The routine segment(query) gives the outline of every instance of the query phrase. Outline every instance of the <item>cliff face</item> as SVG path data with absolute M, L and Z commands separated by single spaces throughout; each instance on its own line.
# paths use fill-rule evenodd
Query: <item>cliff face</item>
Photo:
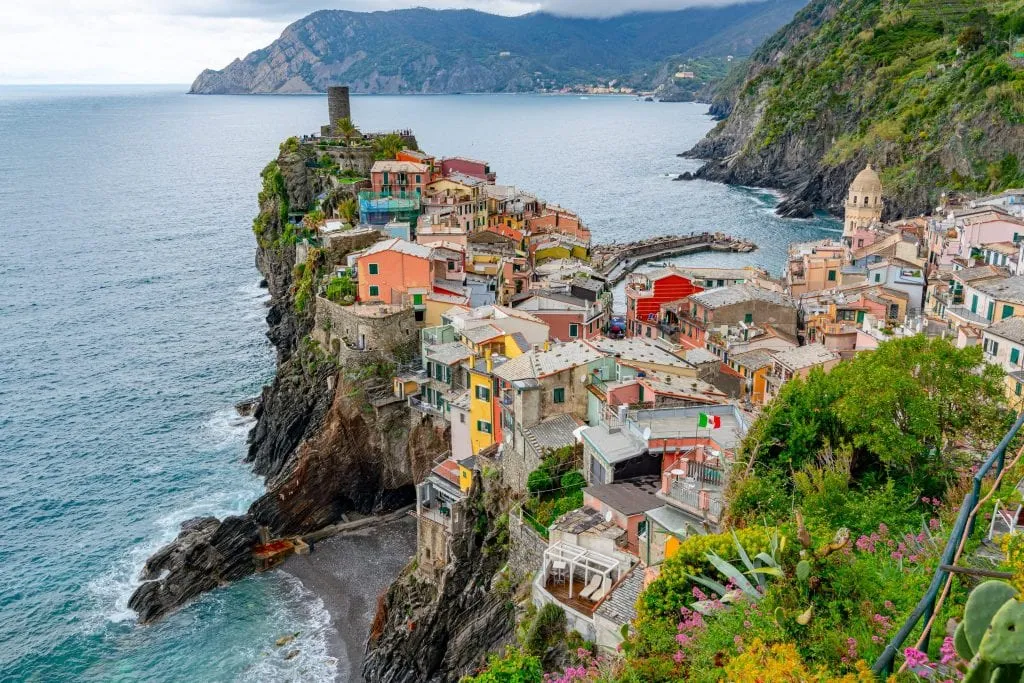
M 363 675 L 367 681 L 387 681 L 391 683 L 412 683 L 454 681 L 482 666 L 487 653 L 497 651 L 513 639 L 515 623 L 510 592 L 499 586 L 496 577 L 508 558 L 507 518 L 497 516 L 499 505 L 495 490 L 485 494 L 482 486 L 476 485 L 469 498 L 470 522 L 464 532 L 453 537 L 447 564 L 438 583 L 424 580 L 412 569 L 406 571 L 380 599 L 364 660 Z
M 276 41 L 219 70 L 205 69 L 192 84 L 191 92 L 203 94 L 288 93 L 324 92 L 329 84 L 345 82 L 356 92 L 379 93 L 517 92 L 618 78 L 649 70 L 670 55 L 715 56 L 746 54 L 791 17 L 807 0 L 762 0 L 719 7 L 695 7 L 673 12 L 632 14 L 606 19 L 555 16 L 543 13 L 506 17 L 468 10 L 414 9 L 367 13 L 332 10 L 318 11 L 288 26 Z
M 838 213 L 852 178 L 869 161 L 882 170 L 889 219 L 929 211 L 943 190 L 993 191 L 1022 182 L 1024 173 L 1018 161 L 1024 157 L 1024 69 L 1008 50 L 1018 25 L 1024 25 L 1024 5 L 987 0 L 971 3 L 932 3 L 921 0 L 815 0 L 753 54 L 743 79 L 719 90 L 715 111 L 729 117 L 686 155 L 709 160 L 697 176 L 713 180 L 783 189 L 798 199 Z
M 266 493 L 253 503 L 246 515 L 220 520 L 209 518 L 187 521 L 177 539 L 150 558 L 143 573 L 144 582 L 128 602 L 146 624 L 207 591 L 255 571 L 251 548 L 258 540 L 260 526 L 266 527 L 272 537 L 303 534 L 339 521 L 345 511 L 378 512 L 401 506 L 413 500 L 413 483 L 425 474 L 434 458 L 446 449 L 446 433 L 412 417 L 405 403 L 375 406 L 367 397 L 369 389 L 379 389 L 385 380 L 363 366 L 342 367 L 307 337 L 313 323 L 312 305 L 297 302 L 304 283 L 296 281 L 296 249 L 284 221 L 290 206 L 307 206 L 318 189 L 298 154 L 285 152 L 263 171 L 264 186 L 260 196 L 260 213 L 253 225 L 258 245 L 256 263 L 272 294 L 268 319 L 268 336 L 278 350 L 279 366 L 273 383 L 264 389 L 256 412 L 257 424 L 250 435 L 249 460 L 258 474 L 266 477 Z M 318 269 L 325 264 L 311 262 L 307 266 Z

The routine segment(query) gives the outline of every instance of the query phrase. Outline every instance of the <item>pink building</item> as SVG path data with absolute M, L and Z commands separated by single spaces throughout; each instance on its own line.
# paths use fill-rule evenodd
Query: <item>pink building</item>
M 957 217 L 960 247 L 959 256 L 965 259 L 970 258 L 972 249 L 978 249 L 981 245 L 1004 242 L 1017 242 L 1020 236 L 1024 234 L 1024 220 L 1019 219 L 993 207 L 973 210 Z
M 375 193 L 399 197 L 418 195 L 422 194 L 425 188 L 431 181 L 430 169 L 428 165 L 408 161 L 386 160 L 377 160 L 371 168 L 370 175 L 372 188 Z
M 585 300 L 565 294 L 550 292 L 546 292 L 533 295 L 516 303 L 515 309 L 526 311 L 542 320 L 549 325 L 551 340 L 572 341 L 578 339 L 587 339 L 601 335 L 605 323 L 606 311 L 600 303 Z
M 636 556 L 639 552 L 639 538 L 646 511 L 663 506 L 664 502 L 655 495 L 658 490 L 658 478 L 649 476 L 611 484 L 587 487 L 584 491 L 584 507 L 597 511 L 613 524 L 626 531 L 627 550 Z
M 463 157 L 450 157 L 441 160 L 441 174 L 446 177 L 454 174 L 461 174 L 473 177 L 489 182 L 495 182 L 496 178 L 496 174 L 491 171 L 487 162 L 472 159 Z

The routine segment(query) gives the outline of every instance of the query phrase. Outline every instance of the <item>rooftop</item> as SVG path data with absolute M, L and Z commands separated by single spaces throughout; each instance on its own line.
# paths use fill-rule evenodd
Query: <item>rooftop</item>
M 425 347 L 425 356 L 429 359 L 445 365 L 453 365 L 469 358 L 471 354 L 470 349 L 460 342 L 451 342 L 438 345 Z
M 638 337 L 630 337 L 619 339 L 612 339 L 605 337 L 596 337 L 585 342 L 602 353 L 613 355 L 625 362 L 643 362 L 689 369 L 693 367 L 689 362 L 650 342 Z
M 752 301 L 760 301 L 785 306 L 795 307 L 793 300 L 787 295 L 748 284 L 743 284 L 712 289 L 691 296 L 690 300 L 708 309 L 715 309 L 731 305 Z
M 585 487 L 584 493 L 600 501 L 607 506 L 626 516 L 635 515 L 660 506 L 664 503 L 654 495 L 659 490 L 660 480 L 659 476 L 646 476 L 602 485 Z
M 600 512 L 584 507 L 569 512 L 554 521 L 549 530 L 575 535 L 589 533 L 608 538 L 616 539 L 626 533 L 623 529 L 606 521 L 604 517 Z
M 742 367 L 752 371 L 771 365 L 774 357 L 773 354 L 763 349 L 755 349 L 745 352 L 732 355 L 731 360 Z
M 1009 317 L 993 324 L 985 331 L 989 334 L 995 335 L 1013 342 L 1024 344 L 1024 318 L 1018 317 Z
M 509 381 L 533 378 L 538 379 L 600 359 L 605 355 L 580 341 L 552 345 L 548 351 L 534 350 L 513 359 L 495 371 L 495 375 L 504 380 Z
M 1024 304 L 1024 276 L 1014 276 L 1000 279 L 988 280 L 972 285 L 978 290 L 1000 301 L 1005 301 L 1018 304 Z
M 812 343 L 807 345 L 777 352 L 774 357 L 775 361 L 794 371 L 822 364 L 840 359 L 840 355 L 821 344 Z
M 615 624 L 621 626 L 633 621 L 637 617 L 636 604 L 644 588 L 644 570 L 640 567 L 634 567 L 595 611 L 595 615 L 600 615 Z
M 504 335 L 503 331 L 494 325 L 489 323 L 468 326 L 462 330 L 462 335 L 474 344 L 479 344 L 496 338 Z
M 425 174 L 429 172 L 429 165 L 407 161 L 385 160 L 376 160 L 371 168 L 371 173 L 384 172 L 393 172 L 418 173 Z
M 643 454 L 643 445 L 638 438 L 634 437 L 627 431 L 620 428 L 609 427 L 607 423 L 603 422 L 597 426 L 584 429 L 582 433 L 583 438 L 592 444 L 600 453 L 603 460 L 610 465 L 629 460 Z
M 628 418 L 630 430 L 639 435 L 649 429 L 648 443 L 651 450 L 663 447 L 659 440 L 670 438 L 710 438 L 723 449 L 734 450 L 747 432 L 747 425 L 736 407 L 729 404 L 719 405 L 645 409 L 631 412 Z M 721 420 L 721 427 L 717 429 L 703 428 L 698 427 L 701 413 L 719 416 Z
M 433 250 L 429 247 L 397 238 L 393 238 L 376 242 L 363 252 L 360 258 L 387 251 L 393 251 L 425 259 L 430 258 Z
M 529 428 L 524 429 L 525 437 L 537 453 L 541 453 L 547 449 L 555 449 L 576 444 L 574 431 L 579 428 L 580 424 L 574 417 L 568 414 L 560 414 L 546 419 Z
M 703 521 L 671 505 L 665 505 L 645 512 L 648 517 L 670 533 L 681 535 L 690 535 L 693 529 L 702 529 Z
M 685 351 L 685 357 L 688 362 L 692 364 L 700 364 L 708 362 L 719 362 L 720 358 L 710 351 L 702 347 L 690 349 Z

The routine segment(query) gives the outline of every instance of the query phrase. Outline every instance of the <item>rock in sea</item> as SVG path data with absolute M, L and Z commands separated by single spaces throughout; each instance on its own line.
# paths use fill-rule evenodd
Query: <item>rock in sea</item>
M 776 214 L 785 218 L 812 218 L 814 215 L 813 207 L 806 201 L 796 198 L 787 198 L 780 203 L 776 208 Z

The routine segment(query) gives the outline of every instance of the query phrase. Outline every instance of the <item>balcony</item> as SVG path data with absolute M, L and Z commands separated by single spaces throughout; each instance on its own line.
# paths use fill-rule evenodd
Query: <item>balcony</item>
M 700 488 L 699 484 L 683 479 L 674 479 L 670 484 L 667 494 L 662 493 L 658 495 L 671 504 L 692 514 L 715 524 L 721 521 L 724 506 L 724 502 L 720 492 Z
M 410 407 L 423 413 L 444 418 L 444 412 L 438 407 L 414 397 L 410 397 L 408 399 Z
M 983 327 L 987 327 L 992 323 L 987 318 L 975 312 L 964 306 L 952 307 L 946 309 L 946 313 L 947 317 L 954 317 L 968 324 L 978 325 Z

